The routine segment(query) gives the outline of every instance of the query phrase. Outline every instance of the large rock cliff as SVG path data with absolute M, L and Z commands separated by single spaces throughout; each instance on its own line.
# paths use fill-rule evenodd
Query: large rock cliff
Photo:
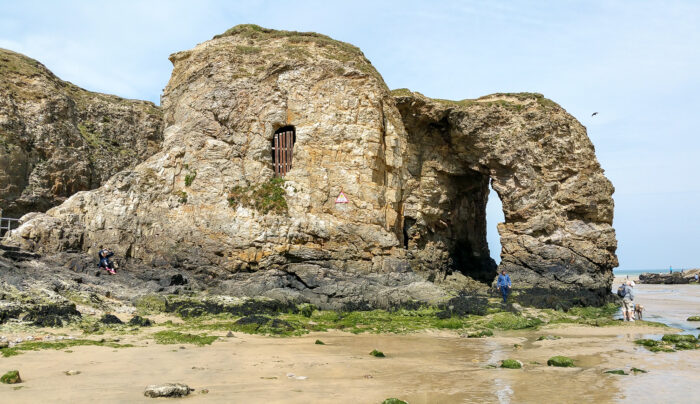
M 37 61 L 11 51 L 0 49 L 0 208 L 5 216 L 18 217 L 31 211 L 42 211 L 59 204 L 76 192 L 97 188 L 118 171 L 132 167 L 157 151 L 162 140 L 162 115 L 158 107 L 149 102 L 124 99 L 114 96 L 90 92 L 59 79 Z
M 381 77 L 357 47 L 317 34 L 269 30 L 244 24 L 190 50 L 171 55 L 174 71 L 162 98 L 165 125 L 162 149 L 132 170 L 117 173 L 97 190 L 78 193 L 46 213 L 24 217 L 22 226 L 8 237 L 7 242 L 37 251 L 80 250 L 93 254 L 100 244 L 113 246 L 119 255 L 163 267 L 181 268 L 213 282 L 213 292 L 308 301 L 326 307 L 385 307 L 414 300 L 435 302 L 470 283 L 465 276 L 488 284 L 496 274 L 485 240 L 485 209 L 490 180 L 503 202 L 506 222 L 499 227 L 503 243 L 502 268 L 511 270 L 526 302 L 548 306 L 603 302 L 616 264 L 612 212 L 612 187 L 603 175 L 583 127 L 557 105 L 536 94 L 496 95 L 483 99 L 455 103 L 430 99 L 405 90 L 391 95 Z M 279 129 L 294 130 L 293 164 L 283 180 L 274 178 L 273 136 Z M 348 204 L 334 203 L 341 191 L 348 197 Z

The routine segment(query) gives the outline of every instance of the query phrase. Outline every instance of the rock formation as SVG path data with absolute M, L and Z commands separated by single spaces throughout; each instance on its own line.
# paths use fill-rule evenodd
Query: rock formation
M 690 269 L 683 272 L 677 271 L 670 273 L 643 273 L 639 275 L 639 283 L 650 284 L 687 284 L 696 282 L 695 276 L 700 274 L 700 269 Z
M 463 289 L 469 278 L 489 284 L 497 272 L 485 241 L 485 209 L 490 182 L 503 202 L 506 223 L 498 225 L 503 245 L 501 268 L 509 270 L 524 302 L 548 306 L 599 303 L 606 299 L 616 264 L 611 183 L 604 177 L 584 128 L 559 106 L 537 94 L 501 94 L 464 102 L 435 101 L 406 90 L 391 94 L 382 79 L 358 48 L 318 34 L 276 31 L 245 24 L 169 58 L 175 67 L 162 98 L 165 128 L 162 150 L 130 170 L 119 172 L 94 191 L 78 193 L 45 214 L 26 215 L 21 226 L 7 237 L 5 242 L 40 252 L 79 250 L 94 254 L 100 244 L 113 246 L 118 255 L 161 267 L 178 268 L 213 282 L 211 292 L 309 302 L 331 308 L 384 307 L 414 301 L 434 302 L 448 297 L 450 290 Z M 293 152 L 276 153 L 275 132 L 292 131 Z M 274 177 L 280 158 L 288 171 L 282 180 Z M 334 203 L 342 190 L 350 203 Z
M 157 151 L 162 140 L 162 116 L 159 108 L 149 102 L 123 99 L 115 96 L 89 92 L 59 79 L 37 61 L 11 51 L 0 49 L 0 208 L 5 216 L 18 217 L 31 211 L 44 211 L 60 203 L 75 192 L 97 188 L 118 171 L 132 167 Z
M 485 238 L 485 211 L 490 183 L 502 201 L 505 222 L 498 225 L 502 246 L 500 270 L 508 270 L 515 285 L 532 287 L 530 303 L 554 303 L 560 298 L 576 299 L 583 304 L 604 300 L 612 280 L 612 268 L 617 266 L 615 233 L 612 227 L 613 212 L 612 185 L 605 177 L 583 126 L 558 105 L 539 94 L 496 94 L 473 100 L 453 101 L 433 100 L 407 90 L 395 90 L 394 94 L 407 131 L 408 149 L 404 159 L 407 170 L 404 213 L 404 242 L 415 267 L 423 267 L 430 272 L 452 267 L 476 279 L 492 281 L 496 273 Z

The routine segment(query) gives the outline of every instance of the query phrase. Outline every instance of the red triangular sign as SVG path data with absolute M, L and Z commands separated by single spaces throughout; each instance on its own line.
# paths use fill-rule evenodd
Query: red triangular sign
M 342 190 L 334 202 L 337 204 L 345 204 L 349 202 L 343 191 Z

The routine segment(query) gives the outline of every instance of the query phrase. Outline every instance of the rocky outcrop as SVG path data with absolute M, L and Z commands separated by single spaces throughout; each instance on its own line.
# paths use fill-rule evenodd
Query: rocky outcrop
M 431 99 L 407 90 L 395 90 L 394 94 L 407 131 L 408 147 L 404 158 L 406 169 L 404 216 L 404 242 L 414 267 L 424 267 L 427 271 L 458 270 L 476 279 L 490 282 L 496 276 L 496 267 L 490 257 L 487 243 L 485 210 L 490 184 L 502 201 L 505 222 L 498 225 L 502 245 L 500 270 L 507 270 L 517 288 L 530 288 L 532 300 L 523 296 L 525 302 L 553 306 L 560 300 L 577 299 L 583 305 L 606 299 L 612 279 L 612 268 L 617 266 L 615 233 L 612 227 L 613 214 L 612 185 L 604 176 L 584 127 L 558 105 L 537 93 L 495 94 L 474 100 L 452 101 Z
M 485 236 L 485 208 L 490 182 L 503 201 L 506 222 L 499 227 L 503 245 L 501 267 L 510 271 L 526 302 L 551 306 L 603 302 L 609 290 L 616 259 L 612 214 L 612 187 L 603 174 L 583 127 L 555 103 L 533 94 L 497 95 L 478 100 L 455 102 L 433 100 L 405 90 L 391 95 L 381 77 L 358 48 L 318 34 L 269 30 L 244 24 L 190 50 L 171 55 L 174 71 L 162 97 L 165 125 L 162 149 L 132 170 L 121 171 L 95 191 L 78 193 L 56 208 L 24 218 L 22 226 L 6 237 L 7 242 L 38 252 L 78 250 L 94 255 L 101 244 L 113 246 L 117 255 L 154 266 L 188 272 L 208 281 L 214 293 L 310 302 L 326 308 L 368 308 L 398 305 L 413 301 L 446 301 L 451 293 L 481 280 L 482 288 L 494 278 L 496 266 L 490 258 Z M 273 136 L 278 129 L 294 132 L 293 165 L 282 181 L 274 178 Z M 334 203 L 342 190 L 350 203 Z
M 97 188 L 118 171 L 132 167 L 157 151 L 162 140 L 162 115 L 158 107 L 149 102 L 123 99 L 115 96 L 89 92 L 56 77 L 39 62 L 17 53 L 0 48 L 0 208 L 6 217 L 18 217 L 32 211 L 43 211 L 61 203 L 76 192 Z
M 682 272 L 677 271 L 672 273 L 643 273 L 639 275 L 639 282 L 646 284 L 686 284 L 696 282 L 695 276 L 700 274 L 700 269 L 692 269 Z

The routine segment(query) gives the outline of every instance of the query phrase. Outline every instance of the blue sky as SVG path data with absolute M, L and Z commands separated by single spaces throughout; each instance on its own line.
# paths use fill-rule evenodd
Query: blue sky
M 700 267 L 700 169 L 700 139 L 697 122 L 700 110 L 700 2 L 690 1 L 375 1 L 30 1 L 0 0 L 0 47 L 12 49 L 39 60 L 60 77 L 87 89 L 157 102 L 171 72 L 168 54 L 192 47 L 239 23 L 254 23 L 271 28 L 319 32 L 359 46 L 383 76 L 390 88 L 406 87 L 433 97 L 454 99 L 473 98 L 496 92 L 538 91 L 559 103 L 587 127 L 601 163 L 615 187 L 615 223 L 621 269 Z M 490 245 L 497 246 L 496 222 L 504 220 L 494 197 L 488 207 Z

